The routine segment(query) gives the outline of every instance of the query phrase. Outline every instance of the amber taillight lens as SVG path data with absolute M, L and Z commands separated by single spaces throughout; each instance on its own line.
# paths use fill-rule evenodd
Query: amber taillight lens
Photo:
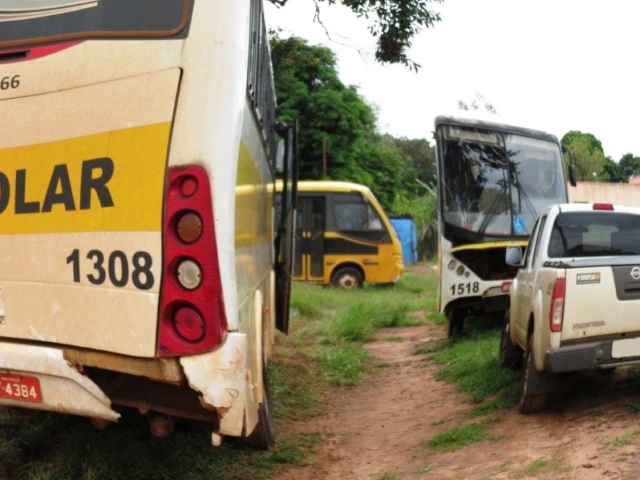
M 177 222 L 176 233 L 179 239 L 185 243 L 189 244 L 193 243 L 199 239 L 202 233 L 202 221 L 199 215 L 194 212 L 186 212 L 180 216 Z

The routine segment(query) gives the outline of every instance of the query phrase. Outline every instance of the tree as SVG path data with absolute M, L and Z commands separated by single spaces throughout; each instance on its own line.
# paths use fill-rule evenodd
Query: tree
M 635 157 L 630 153 L 626 153 L 620 160 L 618 164 L 619 173 L 623 178 L 626 183 L 632 176 L 640 175 L 640 157 Z
M 603 180 L 607 182 L 616 183 L 627 183 L 629 178 L 621 173 L 620 166 L 613 161 L 610 157 L 606 157 L 603 170 Z
M 585 133 L 578 131 L 568 131 L 562 138 L 562 143 L 566 145 L 570 144 L 576 140 L 580 139 L 584 139 L 587 143 L 589 152 L 591 153 L 600 152 L 604 157 L 604 151 L 601 142 L 593 135 L 589 133 Z
M 603 175 L 605 164 L 605 158 L 601 143 L 596 137 L 589 133 L 583 133 L 579 131 L 571 131 L 562 136 L 562 143 L 566 146 L 573 152 L 576 168 L 578 180 L 587 181 L 598 181 L 609 180 Z
M 411 197 L 424 194 L 425 185 L 436 184 L 436 174 L 435 151 L 426 139 L 417 139 L 397 138 L 387 134 L 382 136 L 382 143 L 400 152 L 404 158 L 402 189 L 401 193 Z
M 325 176 L 332 179 L 353 181 L 370 187 L 386 209 L 391 206 L 395 191 L 401 190 L 406 157 L 393 146 L 384 145 L 376 131 L 377 120 L 374 109 L 359 95 L 355 86 L 346 86 L 340 81 L 336 68 L 336 60 L 332 51 L 326 47 L 309 45 L 306 40 L 295 37 L 283 39 L 271 31 L 271 46 L 275 88 L 278 101 L 277 116 L 281 121 L 287 122 L 297 118 L 300 126 L 299 141 L 299 179 L 319 179 Z
M 321 23 L 320 14 L 320 5 L 324 3 L 329 5 L 340 3 L 349 8 L 359 17 L 374 18 L 374 23 L 369 29 L 372 35 L 377 38 L 378 43 L 375 56 L 377 61 L 384 63 L 399 63 L 416 70 L 421 67 L 406 56 L 406 51 L 412 46 L 412 40 L 422 28 L 432 27 L 435 23 L 441 20 L 440 14 L 428 9 L 429 3 L 442 3 L 443 0 L 314 0 L 316 7 L 315 20 Z M 283 6 L 290 0 L 270 0 L 274 5 Z

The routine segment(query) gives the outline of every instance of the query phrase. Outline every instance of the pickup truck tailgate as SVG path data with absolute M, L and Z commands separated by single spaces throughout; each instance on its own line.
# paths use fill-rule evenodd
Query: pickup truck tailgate
M 566 272 L 566 293 L 564 305 L 565 313 L 563 318 L 576 320 L 563 323 L 562 336 L 562 341 L 576 340 L 585 337 L 594 337 L 632 332 L 640 329 L 640 267 L 636 265 L 599 266 L 580 268 L 569 268 Z

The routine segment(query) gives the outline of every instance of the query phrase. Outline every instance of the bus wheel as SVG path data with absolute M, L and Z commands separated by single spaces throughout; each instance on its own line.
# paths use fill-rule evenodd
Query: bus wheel
M 462 335 L 464 328 L 464 322 L 466 315 L 466 309 L 452 309 L 447 312 L 446 316 L 448 329 L 448 337 L 451 338 L 457 335 Z
M 263 334 L 262 357 L 262 368 L 263 376 L 262 380 L 263 386 L 263 402 L 259 405 L 258 416 L 258 422 L 250 435 L 242 440 L 242 444 L 251 447 L 261 449 L 268 449 L 275 445 L 276 438 L 272 412 L 272 404 L 270 384 L 267 368 L 265 339 Z
M 332 286 L 348 290 L 353 289 L 361 288 L 364 282 L 363 275 L 356 268 L 350 267 L 341 267 L 332 275 L 331 282 Z

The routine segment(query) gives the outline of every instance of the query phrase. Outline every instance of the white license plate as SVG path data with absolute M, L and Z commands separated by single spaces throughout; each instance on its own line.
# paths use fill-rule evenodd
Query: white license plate
M 619 340 L 614 341 L 612 345 L 612 358 L 623 358 L 627 357 L 640 356 L 640 337 L 636 338 Z

